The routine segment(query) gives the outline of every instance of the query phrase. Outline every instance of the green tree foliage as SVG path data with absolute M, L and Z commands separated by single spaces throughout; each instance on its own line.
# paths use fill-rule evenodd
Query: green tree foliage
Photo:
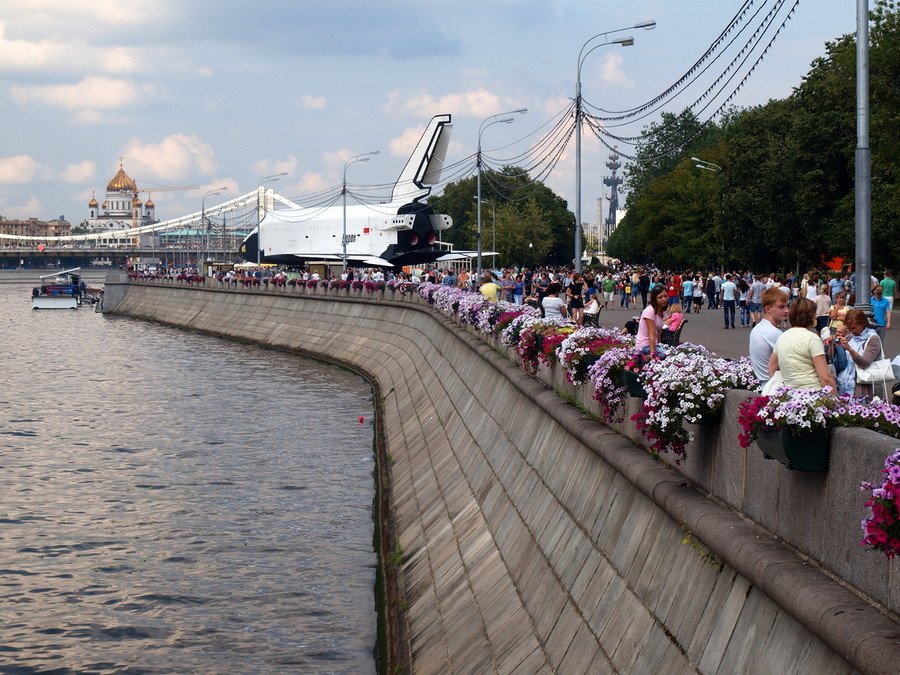
M 482 230 L 483 251 L 491 250 L 493 240 L 493 210 L 489 202 L 493 202 L 496 213 L 498 264 L 570 264 L 574 255 L 574 215 L 568 210 L 566 201 L 544 185 L 532 181 L 527 172 L 517 167 L 505 167 L 500 171 L 485 171 L 482 175 Z M 440 195 L 429 198 L 428 203 L 437 212 L 450 215 L 454 226 L 442 233 L 443 240 L 453 243 L 456 248 L 471 250 L 476 249 L 476 177 L 469 177 L 448 184 Z
M 639 161 L 629 169 L 628 213 L 608 243 L 609 254 L 628 260 L 652 260 L 670 266 L 701 267 L 722 263 L 727 266 L 788 269 L 818 266 L 824 257 L 854 257 L 855 66 L 855 36 L 844 36 L 826 45 L 826 54 L 812 63 L 810 70 L 790 97 L 755 107 L 731 111 L 718 122 L 703 129 L 690 112 L 665 117 L 645 131 L 651 140 L 639 151 Z M 871 138 L 873 177 L 873 265 L 876 270 L 895 265 L 900 256 L 900 86 L 900 10 L 895 0 L 878 0 L 872 16 L 870 56 Z M 698 170 L 689 158 L 695 155 L 723 167 L 719 173 Z

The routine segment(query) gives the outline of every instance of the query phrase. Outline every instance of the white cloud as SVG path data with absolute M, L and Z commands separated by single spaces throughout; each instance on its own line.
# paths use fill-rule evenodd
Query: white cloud
M 396 90 L 389 93 L 385 109 L 387 113 L 422 116 L 423 112 L 431 115 L 445 113 L 466 117 L 484 117 L 519 107 L 520 103 L 512 98 L 498 95 L 483 89 L 454 93 L 438 97 L 426 92 L 410 95 L 405 95 Z
M 131 176 L 160 179 L 165 182 L 182 179 L 190 174 L 210 175 L 216 170 L 215 152 L 209 144 L 203 142 L 194 134 L 179 133 L 168 136 L 158 143 L 143 143 L 136 139 L 131 140 L 123 152 L 128 164 L 128 171 Z
M 19 155 L 0 158 L 0 184 L 23 184 L 31 182 L 35 175 L 37 169 L 37 165 L 34 159 L 27 155 Z
M 330 167 L 340 167 L 342 168 L 345 162 L 356 153 L 348 149 L 345 148 L 331 151 L 327 151 L 322 154 L 322 159 L 325 164 Z
M 265 159 L 257 161 L 253 166 L 253 172 L 261 177 L 277 174 L 285 172 L 290 176 L 296 172 L 299 163 L 298 159 L 295 155 L 291 154 L 285 159 Z
M 624 63 L 624 59 L 622 55 L 616 52 L 605 54 L 599 72 L 601 83 L 630 87 L 634 86 L 634 82 L 625 74 L 623 67 Z
M 409 157 L 415 148 L 423 133 L 422 127 L 411 127 L 404 130 L 401 135 L 390 140 L 389 145 L 390 154 L 394 156 Z
M 143 95 L 152 93 L 153 89 L 145 85 L 139 86 L 128 80 L 94 76 L 83 78 L 78 84 L 59 85 L 14 86 L 10 89 L 13 100 L 21 105 L 35 102 L 43 105 L 60 107 L 75 111 L 116 109 L 130 105 L 138 101 Z
M 297 106 L 303 109 L 310 110 L 321 110 L 326 108 L 327 104 L 327 99 L 323 96 L 317 96 L 303 95 L 297 102 Z
M 4 0 L 3 5 L 4 14 L 8 22 L 23 32 L 66 32 L 72 25 L 81 24 L 93 27 L 124 28 L 152 24 L 172 17 L 171 3 L 161 2 L 157 0 L 94 0 L 78 3 L 67 0 Z
M 0 214 L 9 219 L 24 219 L 34 217 L 41 217 L 43 206 L 40 200 L 34 196 L 30 196 L 22 203 L 9 203 L 5 201 L 0 202 Z
M 86 160 L 75 164 L 70 164 L 61 172 L 60 176 L 63 181 L 70 183 L 82 183 L 92 179 L 95 175 L 96 165 L 93 161 Z
M 302 195 L 314 193 L 322 191 L 332 186 L 321 173 L 308 172 L 303 174 L 300 180 L 293 186 L 293 190 Z

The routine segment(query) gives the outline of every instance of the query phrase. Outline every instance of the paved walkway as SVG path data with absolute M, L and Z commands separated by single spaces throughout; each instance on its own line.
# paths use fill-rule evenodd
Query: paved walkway
M 748 355 L 749 328 L 740 328 L 739 315 L 736 319 L 737 330 L 724 330 L 723 310 L 708 310 L 704 308 L 700 313 L 687 315 L 688 324 L 684 328 L 681 338 L 685 342 L 690 342 L 703 345 L 720 356 L 732 358 L 736 358 Z M 639 315 L 642 308 L 638 298 L 638 309 L 605 309 L 601 312 L 599 322 L 602 327 L 621 327 L 633 316 Z M 892 315 L 892 329 L 886 332 L 885 345 L 886 356 L 891 359 L 900 352 L 900 311 L 895 310 Z

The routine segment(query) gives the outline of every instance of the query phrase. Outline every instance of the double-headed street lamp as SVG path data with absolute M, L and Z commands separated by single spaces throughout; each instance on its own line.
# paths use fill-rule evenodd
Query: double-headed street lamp
M 585 51 L 586 47 L 595 39 L 634 29 L 641 29 L 652 30 L 656 25 L 656 21 L 650 20 L 627 27 L 599 33 L 588 39 L 582 46 L 578 56 L 576 80 L 575 113 L 576 147 L 576 195 L 575 254 L 575 270 L 580 273 L 582 269 L 582 245 L 581 190 L 581 132 L 583 113 L 581 90 L 581 71 L 584 61 L 589 54 L 600 47 L 615 44 L 623 46 L 631 46 L 635 43 L 633 37 L 627 37 L 606 41 L 596 45 Z
M 376 151 L 355 155 L 349 158 L 345 163 L 343 170 L 342 195 L 343 195 L 343 218 L 342 241 L 342 265 L 343 273 L 346 274 L 348 265 L 347 264 L 347 171 L 349 166 L 355 163 L 362 162 L 368 162 L 370 156 L 378 155 L 381 151 Z
M 224 186 L 222 187 L 214 188 L 208 191 L 203 195 L 201 213 L 201 223 L 203 224 L 204 228 L 206 248 L 206 257 L 209 258 L 209 249 L 210 245 L 209 238 L 210 227 L 205 214 L 205 202 L 207 197 L 221 194 L 222 191 L 226 191 L 228 187 Z
M 282 177 L 287 176 L 288 172 L 280 172 L 282 173 L 273 174 L 265 177 L 260 180 L 257 186 L 257 198 L 258 202 L 257 207 L 257 265 L 259 266 L 261 262 L 261 252 L 262 248 L 261 235 L 261 221 L 265 206 L 264 207 L 263 196 L 260 192 L 260 189 L 265 183 L 278 181 Z
M 483 132 L 486 128 L 494 124 L 502 123 L 511 124 L 515 119 L 510 115 L 519 114 L 523 114 L 527 112 L 527 108 L 521 108 L 512 111 L 496 114 L 488 117 L 483 120 L 479 128 L 478 137 L 476 161 L 477 173 L 477 193 L 476 197 L 477 203 L 477 273 L 476 275 L 479 281 L 482 273 L 482 240 L 481 207 L 482 200 L 481 195 L 482 151 L 481 141 Z
M 720 268 L 724 273 L 725 251 L 724 194 L 722 186 L 722 175 L 724 171 L 723 167 L 717 164 L 695 157 L 690 157 L 691 161 L 695 162 L 695 167 L 698 169 L 711 172 L 716 174 L 719 192 L 720 210 L 720 226 L 719 231 L 721 260 L 720 261 Z

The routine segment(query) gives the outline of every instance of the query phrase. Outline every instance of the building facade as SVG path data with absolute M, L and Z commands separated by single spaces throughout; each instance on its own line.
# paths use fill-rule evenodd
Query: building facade
M 72 230 L 72 226 L 69 222 L 62 218 L 49 221 L 43 221 L 36 218 L 9 220 L 0 216 L 0 234 L 27 237 L 46 237 L 69 236 Z M 6 241 L 5 244 L 12 246 L 21 245 L 17 241 Z
M 141 201 L 135 181 L 126 173 L 121 163 L 117 174 L 107 183 L 105 198 L 100 204 L 94 195 L 88 203 L 89 215 L 80 226 L 90 232 L 112 231 L 150 225 L 157 222 L 155 215 L 155 205 L 151 197 L 145 203 Z M 136 238 L 110 238 L 106 240 L 100 240 L 100 244 L 121 245 L 135 245 L 139 242 Z

